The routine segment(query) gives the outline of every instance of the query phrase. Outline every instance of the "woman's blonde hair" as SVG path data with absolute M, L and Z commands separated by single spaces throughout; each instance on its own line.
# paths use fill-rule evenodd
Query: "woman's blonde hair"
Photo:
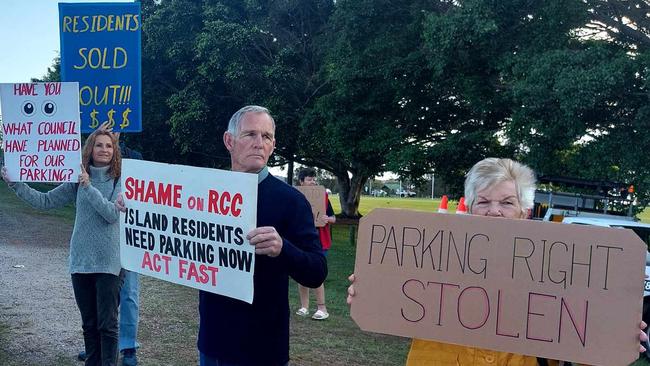
M 96 130 L 88 136 L 84 145 L 82 152 L 82 162 L 86 171 L 89 172 L 89 165 L 93 165 L 92 154 L 94 145 L 98 136 L 104 135 L 110 137 L 113 147 L 113 156 L 109 164 L 108 175 L 113 178 L 119 178 L 121 174 L 121 155 L 119 146 L 116 135 L 107 131 Z
M 518 201 L 524 214 L 534 206 L 534 197 L 536 186 L 536 180 L 534 172 L 527 166 L 510 159 L 504 158 L 486 158 L 475 164 L 466 175 L 464 189 L 465 201 L 470 211 L 478 192 L 505 181 L 514 181 L 516 189 Z

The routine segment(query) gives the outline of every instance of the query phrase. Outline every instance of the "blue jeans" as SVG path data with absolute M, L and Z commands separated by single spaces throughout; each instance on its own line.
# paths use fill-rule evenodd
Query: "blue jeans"
M 239 364 L 233 363 L 228 363 L 220 361 L 217 359 L 206 355 L 199 351 L 199 366 L 240 366 Z M 288 366 L 288 362 L 283 366 Z
M 139 316 L 139 275 L 138 273 L 125 270 L 124 282 L 120 291 L 120 307 L 119 330 L 119 350 L 122 351 L 125 349 L 138 348 L 137 335 Z

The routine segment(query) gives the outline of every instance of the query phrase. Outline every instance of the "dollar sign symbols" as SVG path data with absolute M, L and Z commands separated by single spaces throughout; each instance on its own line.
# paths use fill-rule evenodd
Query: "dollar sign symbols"
M 115 124 L 115 122 L 113 118 L 115 111 L 114 109 L 110 109 L 107 113 L 108 118 L 107 122 L 109 122 L 108 128 L 113 128 Z
M 123 129 L 128 126 L 129 126 L 130 122 L 130 121 L 128 118 L 128 114 L 132 111 L 131 109 L 127 107 L 127 108 L 122 114 L 122 123 L 120 124 L 120 128 Z
M 94 108 L 90 114 L 91 119 L 90 128 L 95 129 L 99 126 L 99 121 L 96 117 L 98 113 L 99 112 L 95 109 Z

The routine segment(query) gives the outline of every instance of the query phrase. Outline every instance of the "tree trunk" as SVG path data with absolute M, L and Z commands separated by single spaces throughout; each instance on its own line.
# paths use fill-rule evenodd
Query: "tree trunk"
M 293 160 L 289 160 L 288 163 L 287 182 L 285 182 L 289 185 L 293 185 L 294 166 L 294 162 Z
M 338 184 L 340 189 L 340 202 L 342 210 L 342 215 L 346 217 L 357 218 L 361 217 L 358 210 L 362 189 L 368 178 L 365 176 L 353 175 L 351 180 L 345 171 L 346 174 L 336 174 Z

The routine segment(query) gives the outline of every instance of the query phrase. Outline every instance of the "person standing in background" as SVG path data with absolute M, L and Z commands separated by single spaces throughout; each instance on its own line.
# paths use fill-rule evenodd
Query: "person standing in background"
M 326 192 L 324 199 L 326 204 L 326 213 L 320 217 L 315 219 L 326 225 L 321 227 L 317 227 L 319 234 L 323 255 L 327 257 L 327 253 L 331 246 L 331 237 L 330 224 L 336 223 L 336 218 L 330 201 Z M 312 319 L 317 320 L 326 320 L 329 316 L 325 301 L 325 295 L 324 284 L 314 289 L 317 305 L 317 311 L 313 314 Z M 298 284 L 298 289 L 300 298 L 301 306 L 295 314 L 304 317 L 309 315 L 309 288 Z M 316 172 L 313 168 L 304 168 L 299 171 L 298 177 L 300 186 L 313 186 L 317 185 Z
M 136 351 L 139 346 L 137 339 L 137 335 L 139 319 L 139 274 L 135 272 L 124 270 L 125 275 L 124 282 L 120 291 L 119 341 L 119 349 L 122 356 L 122 366 L 137 366 L 138 362 Z M 126 146 L 123 140 L 119 144 L 123 158 L 143 160 L 143 157 L 141 153 Z M 119 142 L 120 133 L 118 132 L 115 137 Z

